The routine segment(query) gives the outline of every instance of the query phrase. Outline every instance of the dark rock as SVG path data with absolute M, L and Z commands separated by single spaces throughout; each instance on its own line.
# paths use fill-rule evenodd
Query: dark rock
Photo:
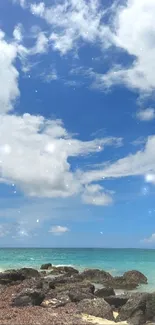
M 4 272 L 1 272 L 0 275 L 0 284 L 5 285 L 7 285 L 18 281 L 22 281 L 26 278 L 25 277 L 22 273 L 17 270 L 8 270 Z
M 146 324 L 146 320 L 144 312 L 142 310 L 138 310 L 134 312 L 128 321 L 128 324 L 131 325 L 142 325 Z
M 147 298 L 146 305 L 146 320 L 149 321 L 155 321 L 155 293 L 151 293 L 153 294 L 149 294 Z
M 145 275 L 138 271 L 134 270 L 126 272 L 125 272 L 123 276 L 124 279 L 128 282 L 134 282 L 138 284 L 146 284 L 148 283 L 147 278 Z
M 52 264 L 50 263 L 45 263 L 47 264 L 42 264 L 40 268 L 42 270 L 47 270 L 51 268 L 52 266 Z
M 136 294 L 132 294 L 125 305 L 120 309 L 120 312 L 117 318 L 116 317 L 116 321 L 123 321 L 127 320 L 133 316 L 137 311 L 142 311 L 144 314 L 146 310 L 146 302 L 148 298 L 149 294 L 145 293 L 134 293 Z
M 45 296 L 41 291 L 32 289 L 24 289 L 23 291 L 18 294 L 18 295 L 13 298 L 12 305 L 17 307 L 28 306 L 37 306 L 41 305 L 42 301 L 44 300 Z
M 95 296 L 102 298 L 110 296 L 114 296 L 115 294 L 115 292 L 113 288 L 107 288 L 109 287 L 105 288 L 102 288 L 95 291 Z
M 94 299 L 87 299 L 83 300 L 78 303 L 78 311 L 81 313 L 83 313 L 95 316 L 96 317 L 106 318 L 108 320 L 114 320 L 114 318 L 113 314 L 112 309 L 106 301 L 102 298 L 96 298 Z
M 124 278 L 123 276 L 117 276 L 119 277 L 114 277 L 111 282 L 112 287 L 115 289 L 119 289 L 132 290 L 137 288 L 138 287 L 138 283 L 136 282 L 134 282 Z
M 102 270 L 96 269 L 88 269 L 84 271 L 81 274 L 82 278 L 88 280 L 95 283 L 108 284 L 112 281 L 113 277 L 107 272 Z
M 74 283 L 64 283 L 63 285 L 57 284 L 55 288 L 56 291 L 59 292 L 70 292 L 72 290 L 80 290 L 87 293 L 92 294 L 94 294 L 95 288 L 95 286 L 89 282 L 87 281 L 82 281 L 84 282 Z
M 69 298 L 70 298 L 71 302 L 75 302 L 76 303 L 82 301 L 80 300 L 89 299 L 94 299 L 94 295 L 91 293 L 85 290 L 79 289 L 78 288 L 76 289 L 77 288 L 70 290 L 68 294 Z
M 25 278 L 35 278 L 40 277 L 40 273 L 35 269 L 31 268 L 22 268 L 18 270 Z
M 36 270 L 32 268 L 20 268 L 22 269 L 14 270 L 8 270 L 4 272 L 0 273 L 0 284 L 4 284 L 6 285 L 11 284 L 15 284 L 19 283 L 24 280 L 29 278 L 38 277 L 40 276 L 39 272 Z
M 129 298 L 130 297 L 128 297 L 125 295 L 117 295 L 113 296 L 105 297 L 104 300 L 110 305 L 116 307 L 114 308 L 119 308 L 126 304 Z
M 79 271 L 72 267 L 66 266 L 61 266 L 59 267 L 52 267 L 50 274 L 67 274 L 67 276 L 69 276 L 74 275 L 79 273 Z
M 46 275 L 46 271 L 40 271 L 40 273 L 43 277 L 43 274 L 45 276 Z

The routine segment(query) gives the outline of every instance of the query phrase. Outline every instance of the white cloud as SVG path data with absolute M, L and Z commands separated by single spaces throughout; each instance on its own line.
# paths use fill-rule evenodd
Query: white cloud
M 16 25 L 15 30 L 14 28 L 13 35 L 14 37 L 17 42 L 21 42 L 23 38 L 22 33 L 22 28 L 21 24 L 17 24 L 19 25 Z
M 84 202 L 88 204 L 103 206 L 111 204 L 113 200 L 112 199 L 112 198 L 108 193 L 104 192 L 104 190 L 100 185 L 96 184 L 97 185 L 93 184 L 95 185 L 87 185 L 82 196 Z
M 34 47 L 30 49 L 30 53 L 28 54 L 34 55 L 39 53 L 40 54 L 46 53 L 48 49 L 48 39 L 43 32 L 39 32 L 37 35 L 37 38 L 36 43 Z
M 26 4 L 26 0 L 13 0 L 13 2 L 18 4 L 19 3 L 22 8 L 25 8 Z
M 51 67 L 50 67 L 47 72 L 42 73 L 41 76 L 44 81 L 48 83 L 52 81 L 58 80 L 58 74 L 55 68 Z
M 61 235 L 69 231 L 69 228 L 68 228 L 64 226 L 54 226 L 50 228 L 49 232 L 55 235 Z
M 103 89 L 108 88 L 116 84 L 125 84 L 127 87 L 139 90 L 143 94 L 149 93 L 154 90 L 155 86 L 154 69 L 155 71 L 155 48 L 154 46 L 155 32 L 154 22 L 155 18 L 155 4 L 154 0 L 126 0 L 123 5 L 119 5 L 117 1 L 105 9 L 102 5 L 99 0 L 92 0 L 88 1 L 82 0 L 65 0 L 63 1 L 54 3 L 50 6 L 46 6 L 44 2 L 30 4 L 30 9 L 33 14 L 45 20 L 49 26 L 48 36 L 42 35 L 42 39 L 39 41 L 38 51 L 44 52 L 47 47 L 48 40 L 52 45 L 53 49 L 59 51 L 62 55 L 72 50 L 77 51 L 79 47 L 83 46 L 83 43 L 90 43 L 104 50 L 104 54 L 108 54 L 107 49 L 112 46 L 114 52 L 120 50 L 120 54 L 123 55 L 122 51 L 130 56 L 131 62 L 128 66 L 122 64 L 118 65 L 115 61 L 109 71 L 103 75 L 98 73 L 94 72 L 94 86 Z
M 129 154 L 129 155 L 125 157 L 120 159 L 113 163 L 108 162 L 105 166 L 106 167 L 99 166 L 99 169 L 86 172 L 85 173 L 81 175 L 81 181 L 84 183 L 90 183 L 94 181 L 102 180 L 108 178 L 118 178 L 130 176 L 144 176 L 149 173 L 151 173 L 149 174 L 155 173 L 155 136 L 150 136 L 148 138 L 144 149 L 138 151 L 134 154 Z
M 103 24 L 100 23 L 106 12 L 101 8 L 98 0 L 90 0 L 88 3 L 84 0 L 75 1 L 77 0 L 65 0 L 65 1 L 54 4 L 50 7 L 46 7 L 43 2 L 36 4 L 32 4 L 30 8 L 32 13 L 45 19 L 48 24 L 51 25 L 52 32 L 50 38 L 54 49 L 60 51 L 61 54 L 65 54 L 69 51 L 77 48 L 80 40 L 91 43 L 96 42 L 100 42 L 102 45 L 109 46 L 109 41 L 112 35 L 109 28 Z
M 118 7 L 116 13 L 113 20 L 115 28 L 115 45 L 121 48 L 131 55 L 133 59 L 133 63 L 128 67 L 114 67 L 103 77 L 102 81 L 104 86 L 110 86 L 116 83 L 125 83 L 129 87 L 133 88 L 138 89 L 143 92 L 148 92 L 152 91 L 155 87 L 155 81 L 154 77 L 155 63 L 154 59 L 155 55 L 155 49 L 154 45 L 155 33 L 154 21 L 155 17 L 155 4 L 154 0 L 128 0 L 125 4 Z
M 18 80 L 19 73 L 18 72 L 14 65 L 14 63 L 17 57 L 17 47 L 15 43 L 7 43 L 5 40 L 5 35 L 1 30 L 0 33 L 0 68 L 1 66 L 0 73 L 0 113 L 5 113 L 12 110 L 13 109 L 13 105 L 15 101 L 19 95 Z
M 137 146 L 146 144 L 147 138 L 146 138 L 142 136 L 143 137 L 140 137 L 135 140 L 131 142 L 134 146 Z
M 28 195 L 30 196 L 47 197 L 65 197 L 80 193 L 83 189 L 81 183 L 78 172 L 71 172 L 71 166 L 68 161 L 68 157 L 84 156 L 99 152 L 104 149 L 105 146 L 112 145 L 116 146 L 120 143 L 120 139 L 114 138 L 95 139 L 87 142 L 81 141 L 72 137 L 67 131 L 60 120 L 47 120 L 40 116 L 34 116 L 29 114 L 25 114 L 22 116 L 14 116 L 12 115 L 0 116 L 0 170 L 1 182 L 9 183 L 13 183 Z
M 153 234 L 148 238 L 146 238 L 142 241 L 148 244 L 154 244 L 155 242 L 155 233 Z
M 139 111 L 138 113 L 137 111 L 137 118 L 142 121 L 150 121 L 154 119 L 155 119 L 155 109 L 153 108 L 147 108 L 147 109 Z
M 31 4 L 31 10 L 32 14 L 42 17 L 45 11 L 45 4 L 42 2 L 38 3 L 40 4 L 33 3 L 35 4 Z

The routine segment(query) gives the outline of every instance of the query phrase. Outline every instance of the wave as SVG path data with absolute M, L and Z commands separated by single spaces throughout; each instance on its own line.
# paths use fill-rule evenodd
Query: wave
M 71 264 L 52 264 L 52 266 L 57 267 L 67 267 L 65 266 L 70 267 L 76 268 L 76 266 Z

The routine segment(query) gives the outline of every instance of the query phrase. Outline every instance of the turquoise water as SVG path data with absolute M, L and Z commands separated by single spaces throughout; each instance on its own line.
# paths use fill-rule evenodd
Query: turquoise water
M 155 250 L 135 249 L 65 249 L 67 248 L 62 249 L 48 248 L 50 249 L 41 248 L 43 249 L 17 248 L 7 248 L 3 249 L 0 249 L 0 270 L 12 268 L 28 267 L 29 266 L 39 268 L 42 263 L 50 262 L 54 265 L 71 265 L 81 270 L 85 268 L 98 268 L 103 269 L 109 272 L 114 275 L 119 275 L 128 270 L 136 269 L 144 273 L 148 278 L 149 284 L 140 289 L 143 290 L 155 291 Z

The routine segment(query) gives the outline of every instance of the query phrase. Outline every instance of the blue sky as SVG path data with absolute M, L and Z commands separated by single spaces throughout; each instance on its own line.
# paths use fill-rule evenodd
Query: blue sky
M 34 2 L 29 0 L 1 0 L 0 7 L 0 174 L 0 246 L 87 247 L 140 247 L 155 248 L 155 100 L 154 96 L 155 84 L 154 74 L 155 68 L 154 58 L 155 54 L 154 42 L 155 38 L 154 20 L 155 16 L 155 4 L 153 0 L 102 1 L 96 0 L 71 0 Z

